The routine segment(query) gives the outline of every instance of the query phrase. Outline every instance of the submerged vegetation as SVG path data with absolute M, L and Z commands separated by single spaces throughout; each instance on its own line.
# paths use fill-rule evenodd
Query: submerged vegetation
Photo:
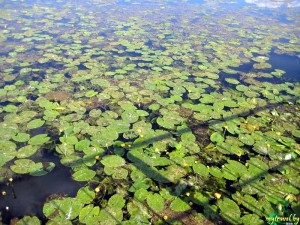
M 300 95 L 299 74 L 289 74 L 284 65 L 271 63 L 273 57 L 284 55 L 299 62 L 299 8 L 284 8 L 285 22 L 281 21 L 284 9 L 272 9 L 265 17 L 265 11 L 249 4 L 241 6 L 234 1 L 227 9 L 222 1 L 205 1 L 202 5 L 191 2 L 174 1 L 171 5 L 161 1 L 123 1 L 118 4 L 114 1 L 10 1 L 2 0 L 0 4 L 1 49 L 0 100 L 0 181 L 10 183 L 9 179 L 26 175 L 35 176 L 46 176 L 58 165 L 43 158 L 43 152 L 50 152 L 59 158 L 62 166 L 70 168 L 72 179 L 83 184 L 75 196 L 68 196 L 55 193 L 43 201 L 43 218 L 30 214 L 14 219 L 17 224 L 128 224 L 262 224 L 276 217 L 300 216 L 299 170 L 300 166 Z M 0 198 L 8 198 L 8 194 L 2 192 Z

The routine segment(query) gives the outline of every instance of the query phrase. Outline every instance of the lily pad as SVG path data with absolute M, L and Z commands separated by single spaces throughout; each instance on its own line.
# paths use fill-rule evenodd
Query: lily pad
M 44 120 L 40 119 L 36 119 L 31 121 L 27 124 L 27 128 L 30 129 L 35 129 L 41 127 L 45 122 Z
M 107 167 L 120 167 L 124 165 L 125 165 L 125 161 L 121 156 L 115 155 L 111 155 L 107 156 L 104 156 L 102 160 L 101 161 L 102 164 Z
M 82 182 L 83 181 L 87 181 L 92 180 L 92 179 L 96 174 L 97 173 L 93 170 L 83 167 L 84 168 L 82 168 L 78 170 L 74 173 L 73 172 L 72 176 L 74 180 Z
M 186 211 L 190 209 L 191 208 L 187 201 L 185 201 L 179 197 L 176 198 L 171 202 L 170 207 L 173 211 L 180 212 Z
M 241 214 L 239 206 L 232 200 L 226 197 L 223 199 L 218 201 L 218 204 L 217 204 L 220 209 L 220 212 L 223 218 L 232 224 L 240 224 L 240 216 Z
M 50 137 L 47 136 L 47 134 L 39 134 L 35 136 L 31 138 L 30 139 L 28 142 L 30 145 L 42 145 L 46 143 L 50 140 Z
M 164 208 L 164 200 L 161 195 L 160 195 L 156 193 L 152 194 L 150 194 L 152 193 L 148 194 L 147 199 L 147 203 L 151 209 L 152 209 L 156 212 L 159 212 L 163 210 Z
M 12 139 L 17 142 L 26 142 L 30 139 L 30 135 L 29 134 L 20 132 L 21 133 L 16 134 L 18 135 L 12 136 Z

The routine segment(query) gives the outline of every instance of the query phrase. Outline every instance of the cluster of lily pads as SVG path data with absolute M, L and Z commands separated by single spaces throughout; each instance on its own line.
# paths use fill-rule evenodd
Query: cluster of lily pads
M 42 176 L 52 171 L 56 164 L 44 160 L 41 156 L 45 149 L 54 153 L 63 165 L 70 168 L 73 180 L 84 183 L 75 196 L 50 196 L 44 203 L 43 212 L 48 224 L 194 224 L 215 221 L 226 221 L 232 224 L 263 224 L 272 213 L 285 216 L 281 206 L 288 202 L 291 213 L 299 214 L 300 96 L 300 82 L 284 81 L 285 71 L 270 64 L 269 54 L 287 54 L 299 58 L 298 43 L 295 27 L 299 20 L 296 8 L 285 12 L 292 22 L 285 24 L 275 20 L 282 12 L 278 9 L 264 21 L 255 19 L 264 13 L 252 7 L 224 9 L 220 2 L 199 4 L 187 3 L 185 8 L 178 8 L 182 1 L 176 1 L 171 5 L 163 2 L 153 3 L 116 5 L 113 1 L 88 1 L 84 3 L 71 1 L 44 2 L 36 1 L 33 6 L 24 0 L 21 11 L 14 10 L 16 2 L 3 0 L 0 4 L 7 7 L 0 13 L 1 65 L 2 71 L 0 79 L 0 181 L 25 174 Z M 24 215 L 17 223 L 40 224 L 42 219 L 35 216 Z M 242 65 L 251 66 L 250 71 L 242 71 Z

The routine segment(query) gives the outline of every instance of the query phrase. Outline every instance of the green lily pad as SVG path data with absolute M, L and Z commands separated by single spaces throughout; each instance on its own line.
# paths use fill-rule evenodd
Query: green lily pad
M 208 177 L 209 173 L 209 169 L 204 165 L 200 163 L 195 163 L 194 162 L 193 167 L 194 172 L 204 177 Z
M 125 205 L 125 199 L 119 194 L 115 194 L 113 195 L 112 195 L 108 201 L 108 206 L 112 208 L 122 209 Z
M 97 173 L 93 170 L 83 167 L 84 168 L 82 168 L 78 170 L 74 173 L 72 175 L 73 179 L 77 181 L 88 181 L 92 180 L 92 179 L 96 174 Z
M 162 196 L 156 193 L 152 194 L 151 192 L 149 195 L 148 193 L 147 199 L 147 203 L 151 209 L 152 209 L 156 212 L 159 212 L 163 210 L 164 208 L 164 200 Z
M 43 207 L 43 212 L 46 217 L 50 219 L 55 221 L 60 224 L 65 220 L 72 220 L 79 216 L 80 210 L 82 209 L 83 205 L 78 199 L 74 198 L 66 197 L 67 198 L 58 199 L 54 199 L 50 201 L 45 203 Z
M 13 159 L 16 155 L 17 154 L 16 149 L 17 148 L 16 144 L 10 141 L 4 140 L 2 141 L 0 141 L 0 155 L 1 153 L 0 162 L 0 166 L 4 165 L 7 162 Z
M 237 79 L 231 78 L 225 78 L 225 81 L 231 84 L 235 84 L 236 85 L 240 83 Z
M 55 165 L 53 162 L 40 162 L 33 164 L 30 169 L 29 174 L 33 176 L 42 176 L 50 172 L 54 169 Z
M 78 190 L 76 198 L 81 202 L 84 204 L 88 204 L 92 202 L 95 197 L 95 193 L 94 190 L 93 190 L 88 186 L 84 186 L 86 187 L 83 187 Z
M 44 120 L 40 119 L 36 119 L 31 121 L 27 124 L 27 128 L 30 129 L 35 129 L 41 127 L 45 122 Z
M 47 136 L 47 134 L 39 134 L 35 136 L 31 138 L 30 139 L 28 142 L 30 145 L 42 145 L 46 143 L 50 140 L 50 137 Z
M 17 142 L 26 142 L 30 139 L 30 135 L 29 134 L 20 132 L 21 133 L 16 134 L 18 135 L 12 136 L 12 139 Z
M 171 203 L 170 206 L 171 210 L 178 212 L 181 212 L 189 210 L 191 208 L 187 201 L 185 201 L 179 197 L 175 198 Z
M 31 169 L 35 164 L 35 162 L 29 159 L 19 159 L 15 161 L 13 165 L 10 166 L 11 170 L 16 173 L 19 174 L 25 174 L 30 173 Z
M 18 150 L 16 154 L 16 157 L 19 158 L 27 158 L 35 154 L 38 150 L 39 149 L 38 146 L 31 145 L 27 145 L 25 146 L 24 146 L 19 149 Z
M 224 137 L 218 132 L 214 132 L 210 137 L 210 140 L 217 143 L 220 143 L 224 141 Z
M 100 224 L 100 217 L 99 219 L 100 208 L 99 206 L 95 206 L 92 204 L 88 204 L 90 205 L 87 205 L 80 210 L 79 217 L 79 221 L 84 224 L 90 225 L 95 224 Z
M 121 116 L 123 120 L 128 122 L 131 123 L 135 123 L 137 120 L 138 122 L 139 116 L 135 111 L 124 111 L 121 115 Z
M 300 138 L 300 130 L 293 130 L 292 132 L 293 136 L 298 137 L 296 138 Z
M 88 150 L 91 142 L 89 141 L 91 140 L 85 139 L 81 140 L 80 141 L 75 143 L 75 149 L 81 151 Z M 85 153 L 87 154 L 86 151 Z
M 24 216 L 24 217 L 17 221 L 16 224 L 17 225 L 25 225 L 23 224 L 30 225 L 40 225 L 42 224 L 40 220 L 35 216 Z
M 120 167 L 124 165 L 125 165 L 125 161 L 121 156 L 117 155 L 111 155 L 107 156 L 104 156 L 102 160 L 101 161 L 102 164 L 107 167 Z
M 85 98 L 86 97 L 90 98 L 95 96 L 99 93 L 93 90 L 89 90 L 91 91 L 87 91 L 85 94 Z
M 220 209 L 220 213 L 223 218 L 232 224 L 240 224 L 240 216 L 241 214 L 239 206 L 232 200 L 226 197 L 224 199 L 220 200 L 219 200 L 217 204 Z

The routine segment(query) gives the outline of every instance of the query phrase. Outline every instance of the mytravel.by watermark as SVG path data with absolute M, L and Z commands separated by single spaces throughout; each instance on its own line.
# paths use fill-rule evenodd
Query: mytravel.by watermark
M 288 216 L 279 216 L 275 215 L 274 217 L 268 217 L 266 218 L 268 222 L 268 224 L 272 225 L 279 224 L 294 225 L 298 225 L 300 220 L 300 218 L 295 214 L 291 214 Z

